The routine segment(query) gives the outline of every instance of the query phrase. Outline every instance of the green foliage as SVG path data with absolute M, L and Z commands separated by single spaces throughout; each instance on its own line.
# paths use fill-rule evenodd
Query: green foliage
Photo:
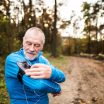
M 86 2 L 83 2 L 83 6 L 82 4 L 83 8 L 82 11 L 89 10 L 90 8 L 90 4 Z
M 6 89 L 4 75 L 4 59 L 0 57 L 0 104 L 9 104 L 9 100 L 8 95 Z
M 5 76 L 0 76 L 0 104 L 9 104 L 9 100 L 8 95 L 6 90 L 4 78 L 3 77 Z M 2 74 L 1 71 L 0 74 Z
M 71 55 L 78 52 L 79 51 L 78 46 L 79 48 L 79 43 L 77 39 L 71 38 L 66 38 L 68 37 L 62 39 L 62 41 L 63 44 L 62 45 L 63 54 L 66 55 Z
M 84 2 L 82 6 L 83 18 L 85 22 L 84 28 L 83 30 L 85 34 L 87 37 L 88 41 L 87 48 L 87 52 L 89 53 L 93 52 L 97 54 L 102 51 L 98 50 L 100 49 L 98 48 L 101 47 L 99 48 L 103 47 L 103 43 L 103 41 L 101 45 L 99 45 L 98 39 L 99 35 L 102 41 L 103 39 L 103 35 L 102 30 L 104 29 L 103 26 L 104 28 L 103 24 L 104 24 L 103 22 L 99 24 L 98 26 L 99 22 L 104 15 L 103 5 L 101 0 L 97 0 L 96 2 L 92 4 L 85 2 Z M 102 49 L 102 50 L 104 53 L 103 48 Z
M 30 0 L 28 4 L 25 4 L 24 0 L 20 1 L 17 1 L 21 4 L 12 6 L 15 2 L 14 1 L 10 2 L 10 0 L 7 1 L 5 0 L 1 2 L 0 7 L 4 7 L 4 9 L 1 9 L 0 12 L 0 54 L 4 56 L 5 56 L 9 53 L 18 49 L 19 49 L 22 43 L 22 38 L 25 32 L 29 27 L 33 26 L 37 26 L 41 28 L 44 32 L 46 37 L 46 42 L 44 47 L 44 51 L 52 52 L 52 48 L 53 50 L 53 52 L 57 51 L 57 55 L 60 55 L 58 54 L 63 53 L 62 50 L 67 53 L 69 54 L 80 53 L 80 51 L 86 52 L 86 49 L 88 53 L 89 52 L 93 50 L 95 50 L 99 52 L 104 52 L 103 43 L 103 34 L 102 32 L 104 28 L 103 24 L 97 25 L 97 20 L 101 19 L 104 16 L 103 5 L 101 0 L 97 0 L 96 3 L 91 4 L 86 2 L 84 2 L 82 6 L 83 18 L 85 22 L 84 33 L 86 36 L 85 42 L 80 39 L 76 39 L 70 40 L 70 41 L 66 46 L 62 46 L 62 40 L 60 34 L 59 32 L 58 34 L 58 29 L 65 29 L 68 25 L 72 23 L 72 21 L 71 21 L 75 15 L 75 14 L 68 20 L 61 19 L 61 16 L 60 18 L 57 12 L 56 15 L 54 10 L 59 10 L 60 7 L 63 6 L 63 2 L 58 2 L 54 9 L 48 8 L 45 7 L 45 4 L 43 0 L 40 0 L 36 1 L 36 5 Z M 80 21 L 80 17 L 79 19 L 76 19 L 73 24 L 73 32 L 77 33 L 80 27 L 78 25 L 78 21 Z M 11 6 L 15 9 L 13 10 L 17 9 L 18 14 L 14 14 L 14 17 L 11 17 L 10 6 Z M 24 12 L 24 16 L 23 16 L 22 20 L 17 23 L 16 24 L 16 20 L 19 20 L 18 16 L 19 12 L 21 15 L 22 11 Z M 101 39 L 100 46 L 99 43 L 100 42 L 97 42 L 97 34 L 99 33 L 101 37 L 100 41 Z M 57 28 L 53 28 L 57 25 L 57 21 L 59 23 Z M 96 40 L 96 42 L 93 42 L 92 43 L 92 38 Z M 39 14 L 39 16 L 37 16 L 37 11 Z M 99 49 L 98 51 L 96 47 L 100 48 Z M 94 48 L 91 46 L 94 45 Z M 98 45 L 96 44 L 97 43 L 98 43 Z M 92 48 L 91 50 L 89 49 Z

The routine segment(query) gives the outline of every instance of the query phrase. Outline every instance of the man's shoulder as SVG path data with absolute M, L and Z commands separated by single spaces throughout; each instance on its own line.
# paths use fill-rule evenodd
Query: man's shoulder
M 22 56 L 19 52 L 18 50 L 17 52 L 13 52 L 9 54 L 6 58 L 6 60 L 14 60 L 14 61 L 18 60 L 22 58 Z
M 39 57 L 39 61 L 42 63 L 44 63 L 48 64 L 49 62 L 47 58 L 42 55 Z
M 19 55 L 18 52 L 17 50 L 17 52 L 13 52 L 8 55 L 7 58 L 9 57 L 9 58 L 13 57 L 17 57 Z
M 46 60 L 48 59 L 44 56 L 42 55 L 41 54 L 39 58 L 42 60 Z

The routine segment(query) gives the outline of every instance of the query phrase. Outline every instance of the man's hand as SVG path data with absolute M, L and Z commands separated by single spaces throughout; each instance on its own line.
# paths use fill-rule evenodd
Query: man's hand
M 52 71 L 50 67 L 50 66 L 43 64 L 35 64 L 33 65 L 32 65 L 30 69 L 26 69 L 25 71 L 26 75 L 30 76 L 32 78 L 46 78 L 47 79 L 48 77 L 49 79 L 52 73 Z

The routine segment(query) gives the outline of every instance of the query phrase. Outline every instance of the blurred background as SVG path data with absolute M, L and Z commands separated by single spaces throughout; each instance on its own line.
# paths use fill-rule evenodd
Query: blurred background
M 6 100 L 8 97 L 7 93 L 5 89 L 4 74 L 4 69 L 5 57 L 10 53 L 14 51 L 17 51 L 21 46 L 22 48 L 22 38 L 24 35 L 25 31 L 29 28 L 33 26 L 36 26 L 41 28 L 45 34 L 46 38 L 46 42 L 44 48 L 44 52 L 47 57 L 51 56 L 57 59 L 57 57 L 61 57 L 61 59 L 58 59 L 62 61 L 63 59 L 65 63 L 65 57 L 71 55 L 88 57 L 100 60 L 104 60 L 104 0 L 0 0 L 0 104 L 7 104 L 8 101 Z
M 77 1 L 73 0 L 65 0 L 67 1 L 61 0 L 0 0 L 0 55 L 5 56 L 9 53 L 16 50 L 21 47 L 22 38 L 25 32 L 29 27 L 36 26 L 40 27 L 44 32 L 46 36 L 46 43 L 44 47 L 44 51 L 46 51 L 50 52 L 53 56 L 57 56 L 62 53 L 66 55 L 75 54 L 85 53 L 94 54 L 104 53 L 104 4 L 103 0 L 86 0 L 88 1 L 81 0 Z

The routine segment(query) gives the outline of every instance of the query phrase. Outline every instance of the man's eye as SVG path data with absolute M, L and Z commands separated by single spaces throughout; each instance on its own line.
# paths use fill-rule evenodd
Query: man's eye
M 27 45 L 31 45 L 31 43 L 27 42 Z
M 37 47 L 40 47 L 40 44 L 36 44 L 33 46 Z

